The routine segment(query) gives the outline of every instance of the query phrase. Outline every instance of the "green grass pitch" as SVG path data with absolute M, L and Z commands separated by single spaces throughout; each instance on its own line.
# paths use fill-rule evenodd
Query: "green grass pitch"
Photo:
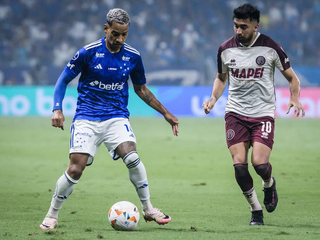
M 48 209 L 56 182 L 68 165 L 69 129 L 71 120 L 67 119 L 64 131 L 51 127 L 49 118 L 18 118 L 0 117 L 0 148 L 1 152 L 0 179 L 0 239 L 78 239 L 160 239 L 195 239 L 199 240 L 206 239 L 320 239 L 320 189 L 319 185 L 320 159 L 320 121 L 315 119 L 276 119 L 275 143 L 271 158 L 274 176 L 277 180 L 279 203 L 275 213 L 264 212 L 265 227 L 249 226 L 250 215 L 249 208 L 234 178 L 234 172 L 231 159 L 225 143 L 224 119 L 201 118 L 197 119 L 180 118 L 180 137 L 174 137 L 168 124 L 162 118 L 132 118 L 131 122 L 138 141 L 138 152 L 147 169 L 153 205 L 171 215 L 172 221 L 168 225 L 160 226 L 155 223 L 145 223 L 142 218 L 135 232 L 115 232 L 109 224 L 107 218 L 107 211 L 116 202 L 122 200 L 131 201 L 141 209 L 138 198 L 128 176 L 127 169 L 121 160 L 112 161 L 105 147 L 101 145 L 93 165 L 87 168 L 75 189 L 64 205 L 59 215 L 59 227 L 51 231 L 41 231 L 39 226 Z M 263 196 L 261 181 L 251 166 L 250 167 L 259 199 L 262 204 Z

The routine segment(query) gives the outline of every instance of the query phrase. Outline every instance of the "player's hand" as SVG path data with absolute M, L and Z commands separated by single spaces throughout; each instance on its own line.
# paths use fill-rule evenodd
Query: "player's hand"
M 204 102 L 202 106 L 205 113 L 208 114 L 209 114 L 211 110 L 214 106 L 216 101 L 212 98 L 210 98 L 210 99 Z
M 54 110 L 53 113 L 51 120 L 51 124 L 53 127 L 60 128 L 63 130 L 64 130 L 64 128 L 63 124 L 65 120 L 65 118 L 61 110 Z
M 304 108 L 298 99 L 290 99 L 290 101 L 288 105 L 286 114 L 288 114 L 289 113 L 291 108 L 294 107 L 294 116 L 298 117 L 299 115 L 300 117 L 300 112 L 302 117 L 306 116 L 305 115 L 305 111 Z
M 178 120 L 175 116 L 168 112 L 168 113 L 164 115 L 164 117 L 168 123 L 170 123 L 172 127 L 172 129 L 174 136 L 178 136 L 179 131 L 178 128 L 179 121 Z

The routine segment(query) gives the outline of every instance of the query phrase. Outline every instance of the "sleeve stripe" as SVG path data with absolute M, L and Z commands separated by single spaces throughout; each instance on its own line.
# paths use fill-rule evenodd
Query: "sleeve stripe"
M 85 50 L 89 50 L 89 49 L 97 47 L 102 45 L 102 43 L 96 45 L 94 45 L 87 48 L 85 48 Z
M 125 43 L 124 42 L 124 47 L 127 49 L 129 49 L 133 51 L 134 51 L 138 52 L 136 53 L 140 55 L 139 51 L 134 48 L 131 46 Z
M 123 48 L 128 51 L 136 54 L 140 56 L 140 53 L 137 51 L 131 50 L 133 49 L 129 49 L 125 47 Z
M 93 45 L 95 45 L 102 42 L 100 41 L 102 40 L 98 40 L 96 41 L 84 46 L 85 49 Z

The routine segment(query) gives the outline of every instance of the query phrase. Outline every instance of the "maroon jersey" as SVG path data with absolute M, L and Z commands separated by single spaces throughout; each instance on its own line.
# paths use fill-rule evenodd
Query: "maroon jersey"
M 228 99 L 226 107 L 226 112 L 234 112 L 244 116 L 253 117 L 269 116 L 274 117 L 275 105 L 275 95 L 274 78 L 275 66 L 282 72 L 290 67 L 289 59 L 281 47 L 268 36 L 258 33 L 256 38 L 250 46 L 244 46 L 237 40 L 235 36 L 231 38 L 221 45 L 219 49 L 217 58 L 218 64 L 218 73 L 228 73 L 229 85 L 229 90 Z

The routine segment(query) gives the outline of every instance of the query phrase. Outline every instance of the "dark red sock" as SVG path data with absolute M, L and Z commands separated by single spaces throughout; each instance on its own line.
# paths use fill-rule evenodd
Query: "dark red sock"
M 238 184 L 243 192 L 246 192 L 253 188 L 253 180 L 248 170 L 248 164 L 234 164 L 235 173 L 235 177 L 236 179 Z
M 269 162 L 267 163 L 254 166 L 254 168 L 258 175 L 262 177 L 261 178 L 265 181 L 267 181 L 271 178 L 272 168 L 271 164 Z

